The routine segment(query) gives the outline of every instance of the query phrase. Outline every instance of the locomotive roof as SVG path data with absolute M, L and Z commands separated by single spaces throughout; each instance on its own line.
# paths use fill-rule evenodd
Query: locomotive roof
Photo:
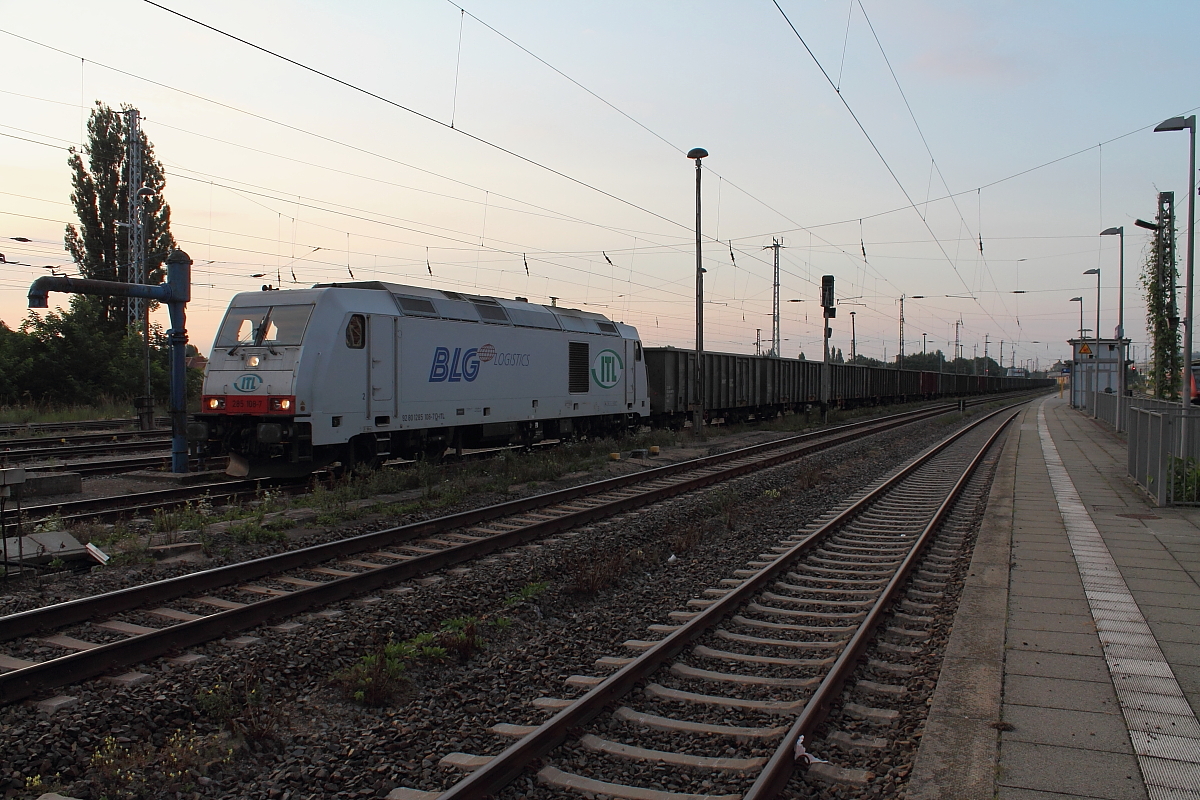
M 242 293 L 234 297 L 233 305 L 270 303 L 275 304 L 314 302 L 323 289 L 351 289 L 389 292 L 402 312 L 409 315 L 478 322 L 510 322 L 518 326 L 545 328 L 618 335 L 636 336 L 636 331 L 621 323 L 615 323 L 602 314 L 564 307 L 532 303 L 523 298 L 509 299 L 377 281 L 318 283 L 308 289 Z

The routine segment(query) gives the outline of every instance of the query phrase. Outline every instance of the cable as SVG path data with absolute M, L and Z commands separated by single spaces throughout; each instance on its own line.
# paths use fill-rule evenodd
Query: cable
M 367 96 L 380 101 L 432 123 L 465 136 L 470 139 L 609 198 L 675 226 L 689 230 L 688 226 L 639 205 L 503 146 L 451 125 L 364 88 L 344 80 L 186 15 L 151 0 L 142 0 L 148 4 L 221 35 Z
M 828 82 L 834 89 L 840 100 L 876 153 L 889 173 L 929 232 L 948 263 L 967 291 L 971 291 L 970 287 L 962 277 L 957 266 L 920 212 L 917 208 L 916 204 L 876 144 L 842 94 L 782 8 L 776 0 L 771 0 Z M 980 305 L 980 309 L 1000 328 L 1005 328 L 992 316 L 991 312 Z

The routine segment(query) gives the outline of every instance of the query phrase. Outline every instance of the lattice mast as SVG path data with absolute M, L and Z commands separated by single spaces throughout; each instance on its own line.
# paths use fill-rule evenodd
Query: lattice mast
M 140 190 L 143 184 L 143 152 L 140 129 L 140 113 L 135 109 L 124 110 L 127 147 L 126 165 L 127 211 L 127 225 L 128 241 L 126 274 L 128 283 L 146 284 L 146 230 Z M 139 298 L 129 298 L 127 302 L 127 327 L 141 327 L 146 308 L 146 300 Z
M 763 249 L 774 249 L 773 307 L 772 346 L 768 356 L 779 357 L 781 353 L 780 297 L 780 275 L 779 252 L 784 246 L 782 238 L 777 240 L 773 238 L 773 244 L 769 246 L 764 246 Z

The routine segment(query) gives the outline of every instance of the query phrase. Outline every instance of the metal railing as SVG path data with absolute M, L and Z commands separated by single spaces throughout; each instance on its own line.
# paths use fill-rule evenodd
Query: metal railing
M 1153 407 L 1135 406 L 1127 410 L 1128 432 L 1127 471 L 1154 499 L 1157 505 L 1200 505 L 1200 412 L 1190 412 L 1185 416 L 1175 403 L 1175 408 L 1157 410 Z M 1156 404 L 1168 405 L 1167 401 L 1151 401 Z

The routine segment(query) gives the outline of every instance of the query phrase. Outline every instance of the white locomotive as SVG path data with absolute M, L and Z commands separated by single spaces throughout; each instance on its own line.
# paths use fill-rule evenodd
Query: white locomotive
M 310 289 L 240 293 L 233 298 L 215 340 L 204 379 L 201 409 L 187 429 L 194 451 L 202 456 L 229 455 L 231 475 L 299 475 L 337 461 L 347 465 L 396 457 L 440 457 L 448 447 L 480 447 L 615 432 L 637 425 L 649 414 L 645 363 L 637 330 L 593 312 L 379 282 L 318 284 Z

